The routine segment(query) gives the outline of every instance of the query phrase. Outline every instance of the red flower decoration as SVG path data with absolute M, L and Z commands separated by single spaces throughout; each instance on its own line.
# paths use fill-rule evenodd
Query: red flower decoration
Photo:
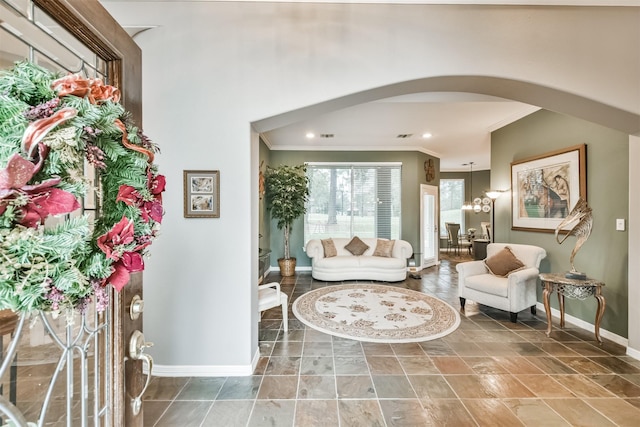
M 142 256 L 136 252 L 125 252 L 122 256 L 122 258 L 113 265 L 114 269 L 112 273 L 107 280 L 118 292 L 130 281 L 130 273 L 136 272 L 144 270 L 144 262 Z
M 8 204 L 13 200 L 22 195 L 28 196 L 28 202 L 23 206 L 18 207 L 20 219 L 19 223 L 24 226 L 34 228 L 43 223 L 48 215 L 56 215 L 69 213 L 79 208 L 79 203 L 71 193 L 54 187 L 60 182 L 60 178 L 52 178 L 35 185 L 26 185 L 39 170 L 46 150 L 41 148 L 41 159 L 37 165 L 15 154 L 11 157 L 5 169 L 0 172 L 0 214 L 4 213 Z
M 118 292 L 129 282 L 130 277 L 130 273 L 124 265 L 119 261 L 113 265 L 114 269 L 111 275 L 107 280 Z
M 126 267 L 129 272 L 138 272 L 144 270 L 144 262 L 143 258 L 141 254 L 137 252 L 125 252 L 122 257 L 121 262 Z
M 154 200 L 145 202 L 143 212 L 143 218 L 145 213 L 155 221 L 161 224 L 163 215 L 162 198 L 162 194 L 165 190 L 166 184 L 166 178 L 162 175 L 158 175 L 153 178 L 150 172 L 148 175 L 148 187 L 151 193 L 154 197 Z
M 131 186 L 127 185 L 120 185 L 118 193 L 116 200 L 116 202 L 122 201 L 129 206 L 136 206 L 139 202 L 141 198 L 139 194 L 136 189 Z
M 165 191 L 166 183 L 166 178 L 162 175 L 158 175 L 153 178 L 150 172 L 148 175 L 148 187 L 152 194 L 156 196 L 156 200 L 161 202 L 162 198 L 161 193 Z
M 144 221 L 148 222 L 149 217 L 150 218 L 159 223 L 163 222 L 162 221 L 163 215 L 163 208 L 161 203 L 156 201 L 149 202 L 144 202 L 144 203 L 141 209 L 141 215 Z
M 117 248 L 118 246 L 127 245 L 134 241 L 134 223 L 125 216 L 123 216 L 121 220 L 114 225 L 110 231 L 98 237 L 97 242 L 98 247 L 105 253 L 106 257 L 118 261 L 120 258 L 120 254 Z
M 135 206 L 139 208 L 142 220 L 148 222 L 150 218 L 161 224 L 163 218 L 162 195 L 161 193 L 165 190 L 166 180 L 163 175 L 158 175 L 154 177 L 149 172 L 147 186 L 153 197 L 153 200 L 144 200 L 138 191 L 130 185 L 120 185 L 116 201 L 121 201 L 130 206 Z

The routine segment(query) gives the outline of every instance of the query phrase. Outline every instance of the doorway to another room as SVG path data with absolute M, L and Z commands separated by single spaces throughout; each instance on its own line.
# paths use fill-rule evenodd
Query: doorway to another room
M 437 218 L 438 218 L 439 205 L 438 201 L 439 195 L 439 190 L 437 186 L 421 184 L 420 189 L 421 196 L 420 208 L 421 206 L 420 228 L 421 232 L 420 241 L 420 251 L 419 258 L 416 258 L 417 268 L 422 269 L 439 264 L 439 230 Z

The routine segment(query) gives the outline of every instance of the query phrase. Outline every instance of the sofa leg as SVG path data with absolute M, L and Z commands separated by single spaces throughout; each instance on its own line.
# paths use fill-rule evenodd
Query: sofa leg
M 510 312 L 510 319 L 512 323 L 517 323 L 517 317 L 518 313 L 516 313 Z
M 464 309 L 466 301 L 466 298 L 460 297 L 459 298 L 461 307 Z
M 530 311 L 531 309 L 531 314 L 535 315 L 536 313 L 536 306 L 534 305 L 535 306 L 531 306 Z

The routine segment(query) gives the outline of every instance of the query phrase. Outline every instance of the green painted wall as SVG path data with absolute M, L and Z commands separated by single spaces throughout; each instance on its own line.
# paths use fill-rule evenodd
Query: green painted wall
M 588 204 L 593 209 L 594 226 L 590 237 L 577 254 L 574 261 L 577 270 L 586 272 L 589 276 L 603 281 L 606 285 L 603 291 L 607 304 L 601 327 L 623 337 L 628 337 L 628 233 L 615 230 L 615 218 L 628 219 L 628 207 L 629 142 L 628 135 L 584 121 L 547 111 L 541 110 L 512 124 L 492 133 L 492 160 L 491 181 L 496 189 L 509 189 L 511 178 L 510 162 L 583 143 L 587 145 L 587 192 Z M 546 248 L 548 255 L 541 265 L 541 272 L 563 272 L 570 268 L 569 259 L 576 240 L 570 236 L 561 246 L 557 243 L 553 233 L 518 231 L 511 230 L 511 201 L 510 192 L 496 200 L 496 241 L 533 244 Z M 595 316 L 596 302 L 593 297 L 583 301 L 566 299 L 566 313 L 593 324 Z M 551 297 L 552 306 L 557 308 L 557 298 Z M 541 288 L 537 296 L 541 302 Z
M 317 151 L 271 151 L 269 165 L 275 167 L 284 164 L 293 165 L 311 162 L 402 162 L 402 198 L 401 239 L 405 240 L 412 244 L 414 251 L 418 251 L 419 244 L 420 208 L 420 184 L 427 184 L 424 167 L 424 162 L 428 159 L 434 159 L 436 172 L 436 178 L 428 184 L 437 186 L 439 182 L 439 172 L 440 166 L 439 159 L 420 152 L 408 151 L 392 151 L 377 152 L 363 151 L 350 152 Z M 293 224 L 291 235 L 291 256 L 297 258 L 297 266 L 301 267 L 310 266 L 311 262 L 304 251 L 303 219 L 302 217 Z M 270 247 L 272 251 L 271 266 L 277 266 L 277 259 L 282 257 L 284 250 L 283 235 L 282 231 L 277 229 L 275 222 L 271 220 Z M 263 154 L 261 150 L 261 160 Z

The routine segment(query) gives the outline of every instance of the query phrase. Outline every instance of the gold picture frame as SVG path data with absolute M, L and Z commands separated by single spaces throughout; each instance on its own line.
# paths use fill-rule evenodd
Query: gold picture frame
M 582 144 L 517 161 L 511 163 L 512 213 L 512 230 L 534 231 L 541 232 L 554 232 L 576 203 L 580 197 L 587 200 L 586 169 L 586 145 Z
M 184 194 L 184 218 L 220 218 L 220 174 L 219 170 L 184 170 L 183 174 Z

